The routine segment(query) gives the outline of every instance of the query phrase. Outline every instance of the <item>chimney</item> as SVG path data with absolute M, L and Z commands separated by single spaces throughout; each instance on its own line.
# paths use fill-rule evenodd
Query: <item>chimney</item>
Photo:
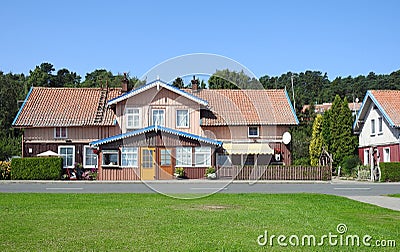
M 125 72 L 124 74 L 124 78 L 122 82 L 121 88 L 121 92 L 124 93 L 128 91 L 128 84 L 129 82 L 127 78 L 127 74 Z
M 192 81 L 191 79 L 192 87 L 192 92 L 197 92 L 198 90 L 198 79 L 197 81 L 194 74 L 193 79 Z

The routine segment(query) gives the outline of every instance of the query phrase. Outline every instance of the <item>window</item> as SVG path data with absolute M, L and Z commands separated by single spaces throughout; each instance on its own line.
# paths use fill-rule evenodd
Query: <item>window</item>
M 102 154 L 102 165 L 105 166 L 117 166 L 119 165 L 118 150 L 104 150 Z
M 138 108 L 126 108 L 126 113 L 125 111 L 126 117 L 126 128 L 129 129 L 134 129 L 141 128 L 141 110 Z
M 211 166 L 211 147 L 195 147 L 195 166 Z
M 58 127 L 54 128 L 54 138 L 67 138 L 67 128 L 65 127 Z
M 246 157 L 244 165 L 249 165 L 251 166 L 255 164 L 255 162 L 254 155 L 252 154 L 248 155 L 246 156 L 248 157 Z
M 367 149 L 365 150 L 364 151 L 364 165 L 369 165 L 370 163 L 370 157 L 369 150 Z
M 176 119 L 176 124 L 177 128 L 188 128 L 189 126 L 189 111 L 187 110 L 177 110 Z
M 248 128 L 248 137 L 258 137 L 259 135 L 259 127 L 255 126 L 251 126 L 249 127 Z
M 378 133 L 383 133 L 383 124 L 382 117 L 379 117 L 378 120 Z
M 93 152 L 92 148 L 89 147 L 91 146 L 84 146 L 84 151 L 83 160 L 84 160 L 83 164 L 84 168 L 97 168 L 97 155 L 94 153 Z
M 157 125 L 164 126 L 165 121 L 163 120 L 165 119 L 164 116 L 164 110 L 162 109 L 153 109 L 152 112 L 152 121 L 153 125 Z
M 163 166 L 170 166 L 171 164 L 171 158 L 170 151 L 167 149 L 161 149 L 160 152 L 160 165 Z
M 74 167 L 75 159 L 75 146 L 59 146 L 58 149 L 58 153 L 63 159 L 63 168 L 72 168 Z
M 138 148 L 136 147 L 123 147 L 121 150 L 121 166 L 126 167 L 138 167 Z
M 383 162 L 390 162 L 390 148 L 384 148 L 383 153 Z
M 217 161 L 217 165 L 220 167 L 228 167 L 232 166 L 232 165 L 231 157 L 228 155 L 221 154 L 223 155 L 216 155 L 218 156 Z
M 371 135 L 374 135 L 375 133 L 375 119 L 371 119 Z
M 192 166 L 192 148 L 190 147 L 177 147 L 176 150 L 176 166 Z

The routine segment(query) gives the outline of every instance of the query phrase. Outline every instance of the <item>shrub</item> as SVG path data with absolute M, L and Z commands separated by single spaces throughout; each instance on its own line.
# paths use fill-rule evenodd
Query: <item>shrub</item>
M 184 168 L 180 167 L 176 167 L 178 168 L 175 168 L 175 172 L 174 173 L 175 177 L 179 178 L 183 178 L 185 177 L 185 173 Z
M 388 163 L 380 163 L 381 175 L 381 181 L 388 182 L 399 182 L 400 180 L 400 162 L 392 162 Z
M 205 172 L 205 177 L 209 179 L 216 179 L 216 171 L 214 167 L 208 167 Z
M 4 161 L 0 161 L 0 180 L 7 180 L 11 179 L 11 162 Z
M 31 157 L 27 158 L 13 158 L 11 162 L 12 171 L 11 174 L 11 178 L 17 180 L 55 180 L 61 178 L 62 164 L 62 158 L 56 157 Z
M 342 172 L 346 175 L 351 176 L 356 174 L 358 165 L 362 164 L 358 156 L 348 156 L 344 158 L 342 164 L 341 162 Z

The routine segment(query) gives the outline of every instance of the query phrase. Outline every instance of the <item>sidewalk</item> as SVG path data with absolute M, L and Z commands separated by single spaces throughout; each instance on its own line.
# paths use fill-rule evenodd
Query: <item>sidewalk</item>
M 400 211 L 400 198 L 384 196 L 346 196 L 347 198 L 361 202 L 371 204 L 385 208 L 394 210 L 399 211 Z

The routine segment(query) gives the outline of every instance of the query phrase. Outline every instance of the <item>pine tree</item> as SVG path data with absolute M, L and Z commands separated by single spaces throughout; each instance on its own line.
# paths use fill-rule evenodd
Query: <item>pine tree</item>
M 336 158 L 337 162 L 336 164 L 341 164 L 346 157 L 354 156 L 357 145 L 357 137 L 352 133 L 353 117 L 350 109 L 349 108 L 347 98 L 345 97 L 341 105 L 341 111 L 339 116 L 337 120 L 340 127 L 338 130 L 339 133 L 337 141 L 337 148 L 334 154 Z

